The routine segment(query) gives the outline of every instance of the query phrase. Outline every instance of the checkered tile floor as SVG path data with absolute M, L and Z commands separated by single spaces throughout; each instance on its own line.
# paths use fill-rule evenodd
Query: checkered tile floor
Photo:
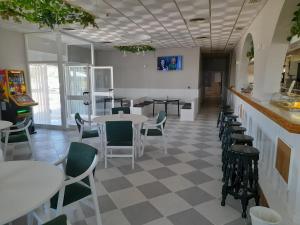
M 151 139 L 147 142 L 144 156 L 136 161 L 136 167 L 132 171 L 129 159 L 115 159 L 109 160 L 108 168 L 104 169 L 103 162 L 99 163 L 95 174 L 99 202 L 103 225 L 215 225 L 240 225 L 249 224 L 248 220 L 241 219 L 240 202 L 229 197 L 225 207 L 220 207 L 221 188 L 222 184 L 221 177 L 220 156 L 221 152 L 220 143 L 217 137 L 218 130 L 216 126 L 217 112 L 216 108 L 204 108 L 195 122 L 181 122 L 178 118 L 172 117 L 167 119 L 166 131 L 168 135 L 168 155 L 164 155 L 160 140 Z M 38 130 L 37 134 L 33 136 L 34 147 L 38 152 L 38 157 L 42 160 L 52 161 L 67 148 L 70 143 L 78 133 L 47 130 Z M 66 211 L 69 219 L 73 225 L 89 225 L 96 224 L 91 201 L 86 201 L 70 206 Z M 16 160 L 27 156 L 24 144 L 14 150 L 12 157 Z M 13 224 L 24 224 L 20 219 Z M 94 140 L 93 145 L 97 146 L 97 140 Z

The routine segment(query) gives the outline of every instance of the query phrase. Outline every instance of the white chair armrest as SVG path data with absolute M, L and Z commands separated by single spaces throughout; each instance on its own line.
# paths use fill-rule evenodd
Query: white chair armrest
M 27 125 L 21 128 L 17 129 L 10 130 L 12 129 L 6 130 L 4 131 L 7 133 L 13 133 L 26 130 L 31 124 L 32 122 L 32 120 L 31 120 L 26 124 Z
M 68 155 L 68 150 L 67 153 L 62 156 L 62 157 L 57 160 L 58 161 L 53 162 L 53 165 L 57 166 L 60 165 L 60 164 L 65 162 Z
M 15 124 L 9 127 L 11 128 L 18 127 L 22 125 L 24 125 L 25 121 L 26 123 L 26 117 L 23 121 L 17 124 Z

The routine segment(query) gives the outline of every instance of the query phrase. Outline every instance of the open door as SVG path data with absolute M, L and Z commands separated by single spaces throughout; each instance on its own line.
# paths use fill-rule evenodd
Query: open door
M 87 99 L 86 93 L 90 93 L 90 65 L 65 65 L 65 73 L 66 95 L 67 126 L 75 124 L 74 114 L 77 112 L 83 117 L 89 120 L 91 119 L 91 105 L 86 103 L 91 103 Z
M 92 114 L 93 116 L 97 116 L 106 114 L 110 114 L 111 110 L 114 106 L 114 99 L 113 72 L 113 67 L 107 66 L 103 67 L 91 67 L 91 87 L 92 109 Z

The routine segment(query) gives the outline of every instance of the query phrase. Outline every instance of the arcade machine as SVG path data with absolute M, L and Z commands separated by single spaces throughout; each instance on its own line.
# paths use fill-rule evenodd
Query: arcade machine
M 15 124 L 16 123 L 23 120 L 28 117 L 32 117 L 32 106 L 39 104 L 33 100 L 27 93 L 27 87 L 24 75 L 24 71 L 18 70 L 0 70 L 0 91 L 1 111 L 1 115 L 2 119 L 10 121 Z M 33 124 L 30 128 L 30 133 L 34 133 L 34 127 Z

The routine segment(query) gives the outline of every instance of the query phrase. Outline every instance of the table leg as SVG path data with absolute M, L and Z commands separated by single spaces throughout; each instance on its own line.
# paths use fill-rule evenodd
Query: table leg
M 123 100 L 121 98 L 120 102 L 122 108 L 123 106 Z
M 178 100 L 178 118 L 180 115 L 180 104 Z
M 165 104 L 165 110 L 167 116 L 167 107 L 168 103 L 166 101 Z
M 106 113 L 106 99 L 104 99 L 104 116 Z
M 153 116 L 154 118 L 155 106 L 155 102 L 153 100 Z

